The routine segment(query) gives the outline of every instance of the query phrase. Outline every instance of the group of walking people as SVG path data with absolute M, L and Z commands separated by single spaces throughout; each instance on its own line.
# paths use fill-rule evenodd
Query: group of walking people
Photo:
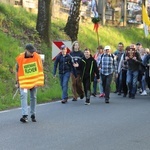
M 114 71 L 117 78 L 117 62 L 114 55 L 112 53 L 111 55 L 111 50 L 110 46 L 104 46 L 106 47 L 99 46 L 99 52 L 102 54 L 96 54 L 94 58 L 91 54 L 91 50 L 87 48 L 82 52 L 79 47 L 79 45 L 78 41 L 75 41 L 72 45 L 72 51 L 69 53 L 67 53 L 67 47 L 63 44 L 61 47 L 62 52 L 57 56 L 55 61 L 54 64 L 54 69 L 53 73 L 55 77 L 56 71 L 59 64 L 59 73 L 60 83 L 62 90 L 62 101 L 61 101 L 64 105 L 68 100 L 68 84 L 70 76 L 71 76 L 72 91 L 73 97 L 72 101 L 77 101 L 78 96 L 82 100 L 85 96 L 85 105 L 90 105 L 90 98 L 91 94 L 94 95 L 94 93 L 91 93 L 91 85 L 94 80 L 94 84 L 100 83 L 100 86 L 103 91 L 102 93 L 105 98 L 105 103 L 109 103 L 110 95 L 110 87 L 113 76 Z
M 72 43 L 72 49 L 70 53 L 67 53 L 67 48 L 65 45 L 61 45 L 61 53 L 57 55 L 54 63 L 53 74 L 55 78 L 57 73 L 57 67 L 59 71 L 59 76 L 60 84 L 62 92 L 61 103 L 63 104 L 67 103 L 68 99 L 68 84 L 71 77 L 72 101 L 77 101 L 78 97 L 82 100 L 85 96 L 85 105 L 90 105 L 90 99 L 91 95 L 97 96 L 97 84 L 99 88 L 99 97 L 104 97 L 105 103 L 109 103 L 110 97 L 110 91 L 111 83 L 114 76 L 115 80 L 116 89 L 115 93 L 119 95 L 123 93 L 123 97 L 127 97 L 134 99 L 138 89 L 141 93 L 141 95 L 147 95 L 146 87 L 150 88 L 150 54 L 148 48 L 143 48 L 141 43 L 131 44 L 125 48 L 123 43 L 119 41 L 117 49 L 115 52 L 111 52 L 111 47 L 108 45 L 104 47 L 100 44 L 97 48 L 97 51 L 93 57 L 89 48 L 85 48 L 84 51 L 80 51 L 79 43 L 80 42 L 76 41 Z M 40 55 L 36 52 L 36 48 L 31 44 L 27 44 L 25 47 L 25 52 L 16 57 L 16 85 L 20 91 L 22 114 L 20 121 L 24 123 L 28 121 L 28 107 L 27 103 L 28 91 L 30 91 L 30 108 L 31 118 L 32 122 L 36 122 L 36 100 L 37 86 L 44 86 L 44 80 L 43 63 Z
M 149 50 L 148 48 L 144 48 L 141 43 L 137 42 L 139 43 L 133 44 L 133 43 L 129 46 L 127 46 L 124 50 L 124 45 L 123 43 L 119 43 L 118 45 L 118 49 L 114 53 L 117 58 L 118 70 L 118 78 L 116 78 L 116 90 L 115 92 L 119 94 L 117 95 L 122 95 L 123 92 L 123 97 L 127 97 L 127 94 L 129 98 L 135 99 L 135 96 L 138 90 L 141 94 L 143 96 L 147 95 L 146 87 L 147 89 L 147 86 L 150 90 L 150 70 L 149 66 L 150 60 L 150 55 Z
M 109 103 L 110 95 L 110 91 L 111 83 L 114 76 L 116 88 L 115 94 L 116 92 L 119 96 L 123 94 L 123 97 L 128 97 L 134 100 L 138 89 L 141 93 L 141 95 L 147 95 L 146 88 L 150 88 L 150 73 L 149 68 L 150 56 L 148 48 L 143 48 L 141 43 L 135 43 L 137 44 L 132 43 L 125 48 L 123 43 L 119 42 L 117 46 L 117 50 L 114 52 L 111 51 L 111 47 L 108 45 L 104 47 L 100 44 L 97 48 L 97 51 L 93 57 L 91 54 L 91 50 L 87 48 L 82 52 L 79 47 L 78 41 L 75 41 L 72 45 L 72 51 L 67 54 L 67 47 L 63 44 L 61 48 L 62 52 L 57 57 L 54 63 L 54 77 L 56 74 L 56 70 L 59 63 L 59 76 L 66 76 L 66 72 L 70 74 L 67 78 L 67 81 L 60 78 L 62 91 L 62 104 L 66 103 L 68 99 L 68 82 L 71 75 L 72 93 L 73 97 L 72 101 L 77 101 L 77 98 L 83 99 L 85 96 L 85 104 L 90 106 L 90 96 L 92 95 L 95 97 L 97 94 L 97 84 L 99 88 L 99 97 L 105 97 L 105 103 Z M 69 59 L 68 63 L 65 63 L 65 58 Z M 65 69 L 66 66 L 70 66 L 69 70 Z M 62 74 L 62 70 L 64 73 Z M 83 90 L 82 88 L 83 85 Z

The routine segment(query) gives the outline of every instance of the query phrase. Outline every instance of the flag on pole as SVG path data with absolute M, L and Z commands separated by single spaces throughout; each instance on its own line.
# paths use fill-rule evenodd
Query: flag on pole
M 143 25 L 145 36 L 146 37 L 147 37 L 149 33 L 148 28 L 150 25 L 150 21 L 148 15 L 147 10 L 144 4 L 142 6 L 142 13 Z

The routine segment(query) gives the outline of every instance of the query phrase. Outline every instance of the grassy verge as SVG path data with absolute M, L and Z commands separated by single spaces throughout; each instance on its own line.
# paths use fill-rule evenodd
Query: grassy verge
M 0 2 L 0 37 L 1 41 L 0 48 L 0 104 L 0 110 L 2 110 L 20 106 L 20 99 L 18 93 L 14 100 L 12 98 L 16 90 L 15 85 L 14 87 L 15 81 L 15 59 L 18 54 L 24 51 L 24 45 L 29 42 L 34 44 L 37 48 L 39 52 L 45 54 L 46 58 L 44 64 L 45 82 L 45 86 L 38 89 L 38 93 L 37 97 L 38 99 L 38 103 L 42 103 L 52 101 L 61 98 L 61 90 L 58 78 L 54 79 L 52 75 L 53 65 L 53 61 L 51 61 L 51 55 L 52 49 L 47 47 L 44 43 L 41 42 L 35 29 L 36 23 L 36 15 L 28 13 L 22 8 L 15 8 L 9 5 L 5 5 Z M 148 43 L 149 39 L 144 37 L 143 30 L 132 27 L 121 28 L 106 26 L 104 27 L 100 26 L 98 36 L 100 43 L 104 46 L 109 44 L 114 52 L 119 42 L 123 42 L 126 46 L 133 42 L 141 42 L 145 47 L 149 47 Z M 78 38 L 82 51 L 86 47 L 90 48 L 93 54 L 95 53 L 97 48 L 98 44 L 97 34 L 93 30 L 93 24 L 89 22 L 87 23 L 80 23 L 80 28 Z M 64 34 L 63 29 L 66 23 L 63 19 L 52 18 L 51 41 L 56 40 L 69 40 L 69 38 Z M 115 90 L 114 81 L 111 86 L 113 91 Z M 71 90 L 69 87 L 69 96 L 71 96 Z

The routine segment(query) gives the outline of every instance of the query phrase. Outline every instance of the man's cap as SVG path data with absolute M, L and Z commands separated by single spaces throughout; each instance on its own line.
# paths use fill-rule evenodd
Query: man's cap
M 105 45 L 104 50 L 110 50 L 111 49 L 110 46 L 106 46 Z
M 136 45 L 143 45 L 139 42 L 137 42 Z
M 66 48 L 66 47 L 67 46 L 63 45 L 59 48 L 62 50 Z
M 36 50 L 36 48 L 31 44 L 27 44 L 25 47 L 25 49 L 31 53 L 35 52 Z

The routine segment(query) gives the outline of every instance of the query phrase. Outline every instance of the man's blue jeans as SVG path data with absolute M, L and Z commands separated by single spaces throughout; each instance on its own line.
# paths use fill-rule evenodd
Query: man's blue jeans
M 64 99 L 68 99 L 68 84 L 70 77 L 70 72 L 67 72 L 63 74 L 59 74 L 60 82 L 60 83 L 62 90 L 62 101 Z
M 137 71 L 127 70 L 127 81 L 126 82 L 129 90 L 129 94 L 132 94 L 130 95 L 135 96 L 137 88 L 137 84 L 138 76 L 139 71 Z
M 36 96 L 37 92 L 37 88 L 33 88 L 29 90 L 20 88 L 20 92 L 21 102 L 22 111 L 22 115 L 28 115 L 28 99 L 27 101 L 28 97 L 28 91 L 30 91 L 30 111 L 31 115 L 35 115 L 36 111 L 36 101 L 37 97 Z

